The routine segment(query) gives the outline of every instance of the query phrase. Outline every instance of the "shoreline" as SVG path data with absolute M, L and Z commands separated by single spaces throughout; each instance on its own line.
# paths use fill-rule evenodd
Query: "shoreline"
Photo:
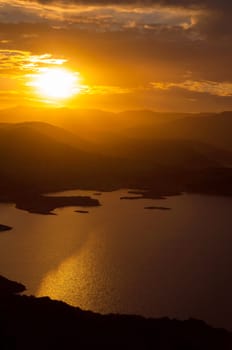
M 27 289 L 23 284 L 9 280 L 4 277 L 0 276 L 0 327 L 1 341 L 10 337 L 15 337 L 18 343 L 18 348 L 31 349 L 31 344 L 30 340 L 36 339 L 35 349 L 39 349 L 44 342 L 43 336 L 46 336 L 46 345 L 50 342 L 53 346 L 52 348 L 59 348 L 63 345 L 73 346 L 73 340 L 78 344 L 107 345 L 113 345 L 118 347 L 126 344 L 135 349 L 146 348 L 152 344 L 154 348 L 162 350 L 171 349 L 182 349 L 182 348 L 195 350 L 216 349 L 226 350 L 232 347 L 232 333 L 225 329 L 212 327 L 203 321 L 195 319 L 179 320 L 166 317 L 162 318 L 146 318 L 138 315 L 118 314 L 110 314 L 104 315 L 88 311 L 81 310 L 80 308 L 71 306 L 61 301 L 53 300 L 48 297 L 39 297 L 20 295 Z
M 128 186 L 128 187 L 120 185 L 116 186 L 106 186 L 105 188 L 97 186 L 84 186 L 82 185 L 78 186 L 71 185 L 73 186 L 61 186 L 54 188 L 42 188 L 36 191 L 28 189 L 20 190 L 4 190 L 4 194 L 0 192 L 0 203 L 5 204 L 13 204 L 18 209 L 33 213 L 47 215 L 56 215 L 53 211 L 58 208 L 74 206 L 75 207 L 96 207 L 101 205 L 100 200 L 89 196 L 52 196 L 53 193 L 61 193 L 67 191 L 79 190 L 84 191 L 90 191 L 94 193 L 91 195 L 99 196 L 106 192 L 110 192 L 125 189 L 127 190 L 127 194 L 119 198 L 122 200 L 134 200 L 147 199 L 162 200 L 170 197 L 184 195 L 199 195 L 221 197 L 232 198 L 232 193 L 229 192 L 213 190 L 215 191 L 202 190 L 184 189 L 183 190 L 159 188 L 151 186 L 144 188 L 144 186 Z

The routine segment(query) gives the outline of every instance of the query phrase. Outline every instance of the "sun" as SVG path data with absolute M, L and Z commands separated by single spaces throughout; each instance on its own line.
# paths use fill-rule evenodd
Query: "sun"
M 65 69 L 61 68 L 46 68 L 34 76 L 32 83 L 30 85 L 34 86 L 38 90 L 39 94 L 49 99 L 60 100 L 70 98 L 76 94 L 80 93 L 81 89 L 80 80 L 78 73 L 74 73 Z

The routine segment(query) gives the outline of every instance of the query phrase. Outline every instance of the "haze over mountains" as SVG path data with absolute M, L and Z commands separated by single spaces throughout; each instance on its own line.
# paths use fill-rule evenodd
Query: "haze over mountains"
M 218 114 L 197 114 L 157 113 L 150 111 L 132 111 L 117 113 L 104 112 L 95 110 L 42 109 L 18 108 L 1 110 L 0 119 L 1 187 L 1 193 L 5 193 L 6 189 L 42 191 L 71 188 L 99 188 L 103 189 L 125 187 L 153 190 L 159 193 L 176 193 L 184 191 L 189 191 L 229 195 L 232 194 L 232 141 L 230 137 L 232 129 L 232 112 L 226 112 Z
M 92 142 L 96 141 L 108 140 L 112 141 L 111 137 L 125 136 L 130 137 L 149 138 L 174 138 L 192 140 L 196 140 L 232 150 L 232 141 L 230 137 L 232 126 L 232 112 L 195 114 L 191 113 L 160 113 L 147 110 L 127 111 L 115 113 L 97 110 L 83 110 L 62 108 L 58 109 L 50 108 L 40 108 L 17 107 L 0 111 L 0 123 L 18 123 L 32 121 L 37 121 L 46 122 L 66 129 L 78 135 L 79 138 L 88 140 Z

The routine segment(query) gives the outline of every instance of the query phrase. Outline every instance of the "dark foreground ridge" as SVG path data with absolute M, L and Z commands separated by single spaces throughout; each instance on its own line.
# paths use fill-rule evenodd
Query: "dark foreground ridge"
M 24 285 L 0 277 L 0 349 L 78 349 L 82 345 L 105 345 L 109 348 L 133 349 L 184 350 L 218 349 L 225 350 L 232 348 L 232 334 L 225 330 L 212 328 L 202 321 L 191 319 L 184 321 L 172 320 L 168 318 L 154 319 L 147 319 L 140 316 L 111 314 L 107 315 L 102 315 L 88 311 L 83 311 L 76 307 L 72 307 L 60 301 L 54 301 L 47 297 L 39 298 L 18 294 L 25 290 Z

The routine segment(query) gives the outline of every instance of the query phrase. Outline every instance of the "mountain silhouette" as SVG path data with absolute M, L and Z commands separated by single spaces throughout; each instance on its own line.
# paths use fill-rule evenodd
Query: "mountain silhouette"
M 61 109 L 57 110 L 35 110 L 27 109 L 25 118 L 47 118 L 56 121 L 56 125 L 39 121 L 31 121 L 16 123 L 0 123 L 0 154 L 1 158 L 0 195 L 1 200 L 6 201 L 15 198 L 15 194 L 27 192 L 31 200 L 30 192 L 38 195 L 48 192 L 74 188 L 84 188 L 104 190 L 120 188 L 145 189 L 160 195 L 190 192 L 230 195 L 232 191 L 231 178 L 232 153 L 230 146 L 226 147 L 230 140 L 221 142 L 220 130 L 226 128 L 228 136 L 230 132 L 231 113 L 225 113 L 218 115 L 201 115 L 193 116 L 188 114 L 181 118 L 179 114 L 168 114 L 165 122 L 165 115 L 147 111 L 127 112 L 115 114 L 104 112 L 101 121 L 101 111 L 81 111 Z M 3 112 L 0 119 L 4 119 L 4 113 L 8 113 L 8 118 L 16 109 Z M 200 128 L 200 125 L 209 125 L 199 132 L 200 137 L 194 136 Z M 217 129 L 218 131 L 217 142 L 206 142 L 214 138 Z M 19 110 L 19 117 L 23 118 L 24 108 Z M 191 135 L 182 132 L 185 125 Z M 127 113 L 130 122 L 125 121 Z M 60 126 L 63 122 L 66 128 Z M 140 135 L 135 130 L 142 131 Z M 201 136 L 207 134 L 209 138 Z

